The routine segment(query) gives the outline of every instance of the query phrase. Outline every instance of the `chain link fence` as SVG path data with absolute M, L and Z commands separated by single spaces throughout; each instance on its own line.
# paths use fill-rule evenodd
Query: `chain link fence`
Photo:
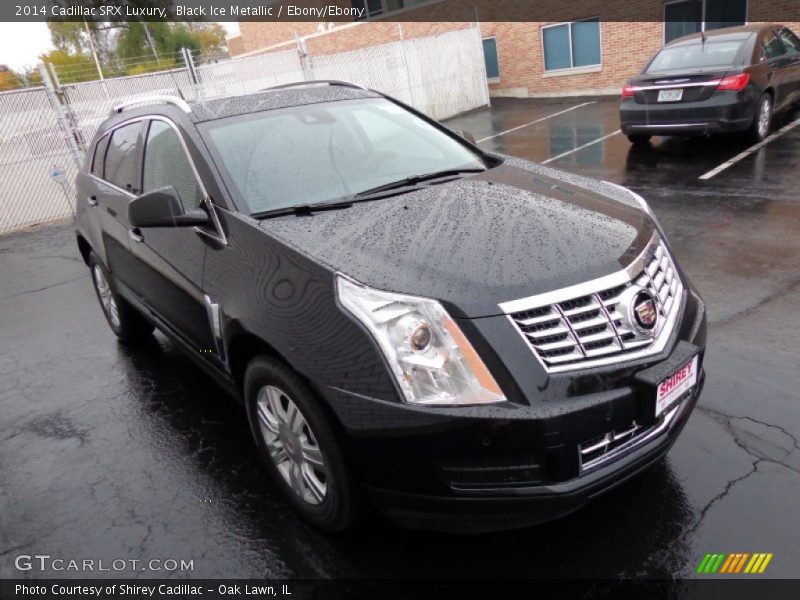
M 33 225 L 67 218 L 75 213 L 75 192 L 73 183 L 77 172 L 77 167 L 71 149 L 47 91 L 44 87 L 27 89 L 0 93 L 0 234 Z
M 319 43 L 321 35 L 308 36 L 259 54 L 203 64 L 188 51 L 183 50 L 183 67 L 129 76 L 70 83 L 85 73 L 51 72 L 54 87 L 46 77 L 46 87 L 0 93 L 0 234 L 29 226 L 67 217 L 74 213 L 74 177 L 86 146 L 114 106 L 123 101 L 150 95 L 179 95 L 188 100 L 212 98 L 253 92 L 276 85 L 320 79 L 344 80 L 386 93 L 437 119 L 444 119 L 489 103 L 480 29 L 475 26 L 427 37 L 403 39 L 402 27 L 398 25 L 398 39 L 392 42 L 341 52 L 336 51 L 336 44 L 330 44 L 331 50 L 326 52 Z M 310 53 L 305 41 L 312 37 L 317 49 Z M 339 34 L 334 30 L 322 36 Z

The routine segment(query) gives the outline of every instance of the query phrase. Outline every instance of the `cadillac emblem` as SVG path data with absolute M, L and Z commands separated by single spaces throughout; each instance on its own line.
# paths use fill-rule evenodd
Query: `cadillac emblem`
M 657 311 L 653 295 L 648 290 L 642 290 L 634 297 L 633 304 L 633 315 L 636 323 L 641 329 L 649 331 L 655 329 L 657 321 Z
M 653 338 L 657 333 L 659 317 L 658 309 L 653 295 L 648 289 L 634 285 L 626 289 L 619 300 L 617 311 L 620 315 L 623 328 L 634 333 L 638 339 Z

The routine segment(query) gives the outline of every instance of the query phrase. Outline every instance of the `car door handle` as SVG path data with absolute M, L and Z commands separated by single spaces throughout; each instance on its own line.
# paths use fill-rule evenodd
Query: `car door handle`
M 130 239 L 138 243 L 142 243 L 144 238 L 141 234 L 141 231 L 137 228 L 133 228 L 128 230 L 128 235 Z
M 96 196 L 92 195 L 92 196 L 87 197 L 86 201 L 89 206 L 94 207 L 98 205 L 98 201 Z

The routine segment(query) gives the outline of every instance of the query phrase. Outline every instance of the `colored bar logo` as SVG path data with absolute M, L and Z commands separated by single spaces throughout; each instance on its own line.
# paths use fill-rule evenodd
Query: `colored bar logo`
M 707 553 L 702 560 L 696 569 L 696 573 L 701 574 L 760 574 L 764 573 L 773 556 L 773 553 L 733 553 L 729 554 L 721 553 Z

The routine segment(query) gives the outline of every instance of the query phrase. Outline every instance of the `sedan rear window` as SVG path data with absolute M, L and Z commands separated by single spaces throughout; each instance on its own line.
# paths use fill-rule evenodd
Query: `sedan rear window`
M 484 165 L 480 157 L 468 148 L 429 123 L 385 99 L 366 99 L 302 106 L 228 118 L 203 124 L 200 128 L 220 166 L 227 184 L 252 213 L 274 210 L 304 204 L 332 201 L 412 176 L 453 169 L 482 169 Z
M 668 71 L 702 69 L 720 67 L 729 67 L 733 65 L 738 52 L 744 42 L 742 39 L 736 41 L 710 42 L 703 43 L 699 41 L 695 44 L 663 48 L 647 68 L 646 73 L 656 73 Z

